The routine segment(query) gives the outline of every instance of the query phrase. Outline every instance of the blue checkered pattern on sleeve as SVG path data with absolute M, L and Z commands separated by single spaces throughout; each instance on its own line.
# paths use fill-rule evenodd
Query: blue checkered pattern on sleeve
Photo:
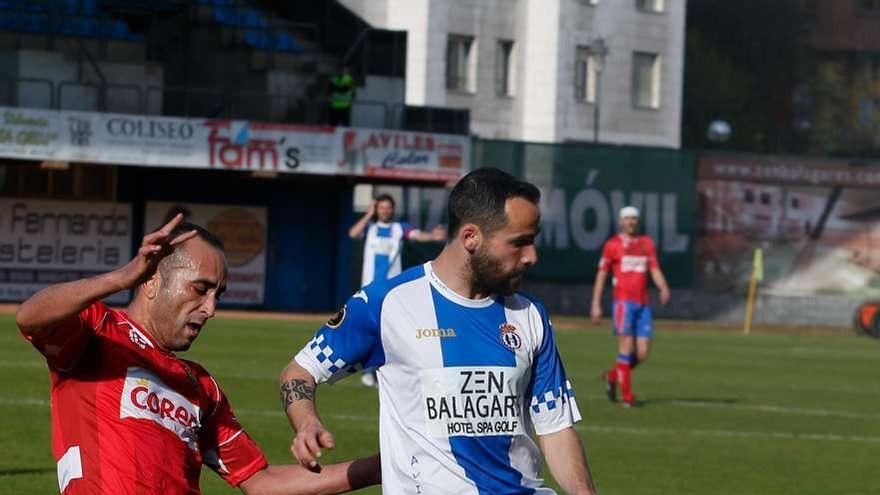
M 574 398 L 574 392 L 568 379 L 565 383 L 565 391 L 562 386 L 554 390 L 548 391 L 541 396 L 534 395 L 530 405 L 533 413 L 539 413 L 543 411 L 550 411 L 562 406 L 570 398 Z
M 308 347 L 315 357 L 318 362 L 331 374 L 335 374 L 340 370 L 346 367 L 346 362 L 338 357 L 334 357 L 334 352 L 331 346 L 324 339 L 324 335 L 318 335 L 310 342 Z

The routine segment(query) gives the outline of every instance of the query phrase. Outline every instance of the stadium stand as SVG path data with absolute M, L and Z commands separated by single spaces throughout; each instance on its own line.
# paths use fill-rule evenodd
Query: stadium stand
M 406 33 L 375 28 L 334 0 L 291 2 L 268 0 L 0 0 L 0 105 L 212 118 L 231 118 L 261 121 L 323 124 L 329 120 L 328 83 L 341 64 L 351 66 L 358 88 L 352 114 L 352 125 L 445 132 L 468 133 L 468 111 L 408 106 L 404 101 Z
M 6 0 L 0 3 L 0 28 L 25 33 L 35 33 L 54 34 L 87 38 L 104 38 L 120 40 L 141 41 L 145 38 L 141 35 L 130 32 L 129 27 L 124 21 L 114 18 L 99 11 L 98 0 L 46 0 L 40 1 Z

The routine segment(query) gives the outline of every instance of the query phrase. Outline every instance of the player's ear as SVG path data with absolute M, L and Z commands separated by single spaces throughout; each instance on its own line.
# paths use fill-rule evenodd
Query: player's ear
M 458 235 L 460 241 L 462 245 L 469 253 L 473 254 L 480 246 L 483 240 L 482 232 L 478 226 L 471 223 L 466 223 L 460 229 Z
M 143 282 L 142 283 L 139 288 L 139 293 L 143 294 L 146 298 L 150 300 L 155 299 L 158 293 L 161 283 L 161 275 L 157 269 L 156 272 L 148 279 Z

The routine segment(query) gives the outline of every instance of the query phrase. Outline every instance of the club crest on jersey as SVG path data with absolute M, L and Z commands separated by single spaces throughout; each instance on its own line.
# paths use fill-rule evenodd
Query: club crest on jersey
M 337 329 L 343 322 L 346 316 L 347 305 L 343 305 L 336 314 L 327 321 L 326 326 L 331 329 Z
M 145 336 L 135 328 L 131 327 L 129 331 L 129 337 L 132 343 L 133 343 L 143 350 L 148 346 L 152 346 Z
M 504 323 L 499 326 L 500 332 L 500 338 L 503 344 L 508 348 L 514 351 L 519 350 L 523 344 L 521 338 L 517 333 L 517 328 L 513 325 L 509 323 Z

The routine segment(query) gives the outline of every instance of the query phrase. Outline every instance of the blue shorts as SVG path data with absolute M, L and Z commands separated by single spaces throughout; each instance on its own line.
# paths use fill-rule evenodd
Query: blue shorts
M 649 339 L 653 338 L 653 322 L 651 309 L 649 305 L 645 304 L 640 304 L 628 301 L 615 300 L 613 307 L 613 319 L 614 335 L 632 336 Z

